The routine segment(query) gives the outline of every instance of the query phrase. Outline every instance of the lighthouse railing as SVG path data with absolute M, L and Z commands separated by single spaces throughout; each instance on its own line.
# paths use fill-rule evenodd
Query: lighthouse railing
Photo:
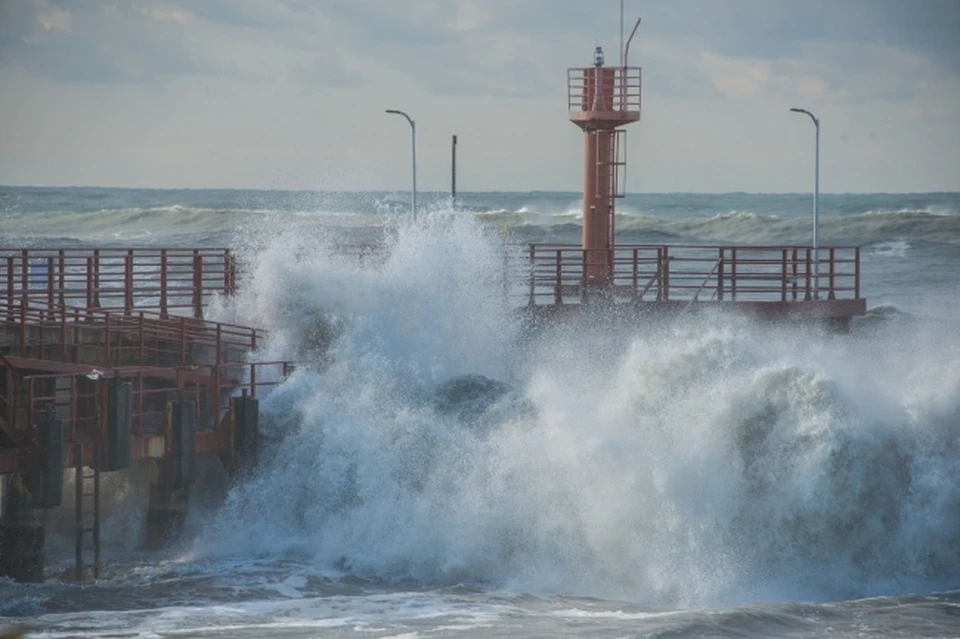
M 601 258 L 588 253 L 603 253 L 609 257 L 611 251 L 606 249 L 587 251 L 576 245 L 534 244 L 529 247 L 529 299 L 532 304 L 552 304 L 575 303 L 591 288 L 604 288 L 613 295 L 643 301 L 685 301 L 706 299 L 718 302 L 789 302 L 810 301 L 818 288 L 821 300 L 860 299 L 860 251 L 858 246 L 820 247 L 819 269 L 815 268 L 816 253 L 811 246 L 797 245 L 765 246 L 728 245 L 618 245 L 612 252 L 610 277 L 600 286 L 584 278 L 584 265 Z M 819 286 L 812 286 L 817 277 Z

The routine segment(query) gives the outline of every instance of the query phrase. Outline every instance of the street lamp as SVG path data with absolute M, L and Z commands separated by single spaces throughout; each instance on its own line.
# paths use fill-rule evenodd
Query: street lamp
M 819 299 L 819 242 L 818 205 L 819 183 L 819 147 L 820 125 L 819 120 L 811 112 L 804 109 L 795 108 L 791 108 L 790 111 L 805 114 L 809 116 L 815 125 L 816 138 L 815 155 L 815 176 L 813 230 L 814 270 L 813 291 L 814 299 Z
M 412 171 L 413 177 L 411 199 L 411 208 L 414 221 L 416 221 L 416 198 L 417 194 L 416 177 L 416 129 L 414 120 L 409 117 L 405 112 L 393 109 L 389 109 L 385 112 L 389 114 L 401 115 L 407 120 L 411 128 L 412 138 Z

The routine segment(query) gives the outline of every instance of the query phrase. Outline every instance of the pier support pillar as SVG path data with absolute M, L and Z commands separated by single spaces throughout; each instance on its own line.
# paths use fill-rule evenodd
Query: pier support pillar
M 3 499 L 3 516 L 0 522 L 0 575 L 22 582 L 42 582 L 44 569 L 44 548 L 45 538 L 43 525 L 36 522 L 31 495 L 20 476 L 15 475 L 5 478 L 9 488 Z
M 171 403 L 168 454 L 164 458 L 151 461 L 150 492 L 147 519 L 147 547 L 153 549 L 160 548 L 176 540 L 182 532 L 187 513 L 189 492 L 194 472 L 196 418 L 195 402 L 183 400 Z
M 146 522 L 146 547 L 153 550 L 163 548 L 178 539 L 183 529 L 188 506 L 189 486 L 177 487 L 174 466 L 171 459 L 151 460 L 149 498 Z
M 258 464 L 259 454 L 259 415 L 258 400 L 247 395 L 245 389 L 241 397 L 235 397 L 231 399 L 233 418 L 233 471 L 235 475 L 244 476 L 252 473 Z

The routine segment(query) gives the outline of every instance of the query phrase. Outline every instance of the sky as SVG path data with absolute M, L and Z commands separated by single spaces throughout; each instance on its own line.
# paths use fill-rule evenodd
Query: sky
M 0 184 L 144 187 L 401 190 L 410 186 L 410 127 L 402 118 L 383 113 L 389 108 L 406 110 L 417 123 L 418 188 L 444 191 L 450 187 L 450 135 L 458 135 L 458 188 L 462 191 L 580 190 L 583 180 L 583 133 L 567 119 L 567 68 L 592 65 L 594 46 L 603 45 L 610 63 L 619 60 L 620 0 L 59 0 L 0 0 Z M 821 119 L 821 192 L 899 192 L 960 191 L 960 0 L 626 0 L 627 30 L 642 16 L 628 62 L 643 69 L 642 119 L 627 129 L 628 192 L 805 192 L 813 189 L 814 125 L 806 116 L 789 112 L 792 106 L 811 110 Z

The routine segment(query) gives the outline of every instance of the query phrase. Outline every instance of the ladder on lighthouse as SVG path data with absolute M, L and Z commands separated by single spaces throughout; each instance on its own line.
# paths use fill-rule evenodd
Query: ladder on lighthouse
M 621 199 L 625 197 L 626 144 L 626 130 L 617 128 L 608 131 L 611 137 L 609 157 L 597 157 L 597 174 L 596 187 L 598 195 L 606 195 L 606 202 L 609 219 L 607 245 L 610 250 L 608 255 L 610 276 L 612 276 L 615 244 L 615 225 L 616 199 Z M 597 134 L 607 133 L 604 131 Z

